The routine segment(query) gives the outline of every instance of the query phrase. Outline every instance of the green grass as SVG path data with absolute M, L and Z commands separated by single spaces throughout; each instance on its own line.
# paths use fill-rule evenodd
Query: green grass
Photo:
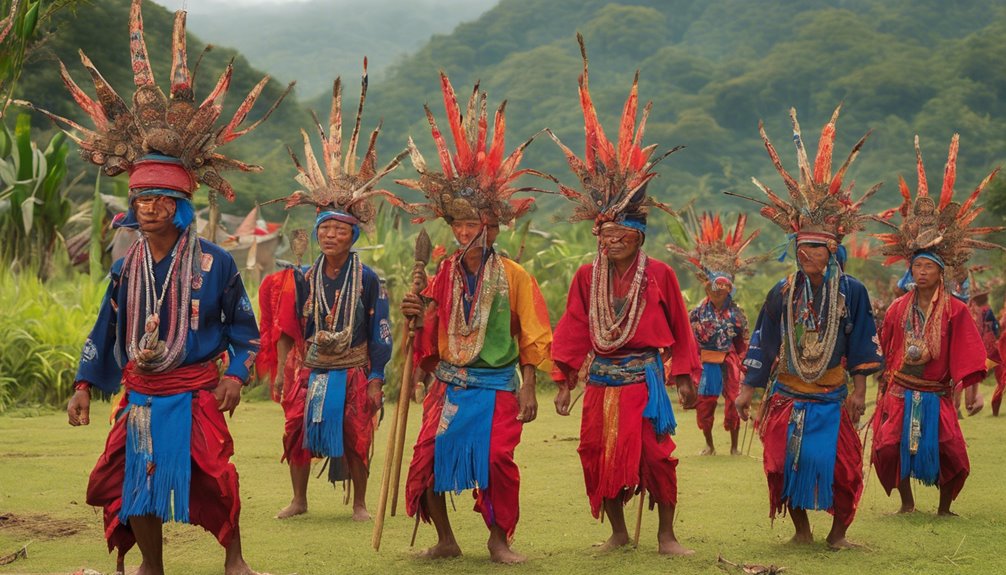
M 994 573 L 1006 571 L 1006 562 L 999 547 L 1006 538 L 1006 509 L 1000 480 L 1006 468 L 999 445 L 1006 418 L 994 419 L 986 412 L 962 422 L 972 461 L 972 474 L 954 509 L 962 516 L 954 519 L 936 518 L 937 490 L 917 488 L 918 512 L 909 517 L 892 516 L 899 502 L 886 497 L 872 472 L 850 537 L 866 546 L 862 549 L 837 553 L 826 550 L 823 543 L 799 549 L 784 544 L 792 534 L 788 518 L 769 523 L 765 482 L 759 459 L 748 457 L 698 457 L 702 439 L 694 424 L 694 412 L 678 413 L 679 511 L 676 528 L 682 541 L 697 551 L 691 558 L 667 559 L 655 554 L 656 513 L 645 513 L 640 549 L 595 557 L 590 545 L 607 537 L 608 528 L 589 517 L 576 448 L 579 417 L 559 418 L 551 408 L 551 393 L 542 393 L 540 419 L 526 427 L 516 456 L 522 472 L 522 514 L 514 547 L 531 558 L 524 567 L 491 566 L 484 544 L 487 533 L 468 493 L 456 497 L 452 521 L 466 556 L 457 560 L 429 562 L 412 559 L 409 544 L 413 521 L 403 515 L 387 519 L 381 553 L 370 549 L 371 524 L 353 523 L 341 495 L 324 481 L 311 479 L 309 515 L 280 522 L 272 517 L 291 497 L 286 466 L 279 463 L 283 420 L 279 406 L 263 401 L 244 402 L 230 422 L 238 450 L 234 460 L 241 475 L 242 529 L 246 557 L 255 568 L 277 574 L 370 573 L 450 574 L 455 573 L 742 573 L 732 567 L 722 572 L 716 565 L 718 553 L 733 562 L 784 565 L 787 574 Z M 87 477 L 105 441 L 108 404 L 98 403 L 88 428 L 70 429 L 62 413 L 10 412 L 0 419 L 0 517 L 0 557 L 30 542 L 27 558 L 0 568 L 0 573 L 68 573 L 85 566 L 111 572 L 115 558 L 105 552 L 100 513 L 83 502 Z M 220 572 L 224 552 L 210 535 L 191 525 L 166 526 L 166 571 L 191 575 Z M 369 503 L 374 511 L 387 430 L 384 426 L 379 431 Z M 811 515 L 817 537 L 825 535 L 831 518 L 821 511 Z M 432 544 L 434 529 L 422 525 L 416 547 Z M 419 406 L 412 406 L 409 439 L 414 440 L 419 419 Z M 128 566 L 136 567 L 139 555 L 135 550 L 128 556 Z M 718 447 L 725 448 L 726 433 L 717 429 Z M 27 520 L 12 527 L 10 516 Z M 634 500 L 626 515 L 635 518 Z M 760 452 L 757 440 L 751 456 Z

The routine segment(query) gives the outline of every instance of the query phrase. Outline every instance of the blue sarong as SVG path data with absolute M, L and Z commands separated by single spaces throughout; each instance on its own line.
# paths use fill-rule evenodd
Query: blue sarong
M 486 489 L 489 485 L 489 455 L 492 424 L 497 391 L 517 391 L 517 372 L 514 364 L 498 369 L 462 367 L 440 362 L 435 371 L 436 377 L 447 384 L 443 408 L 434 443 L 434 493 L 444 493 L 450 491 L 458 493 L 466 489 Z
M 910 476 L 929 486 L 936 485 L 940 471 L 939 456 L 939 438 L 940 396 L 934 393 L 918 391 L 905 390 L 904 395 L 903 429 L 900 450 L 901 459 L 900 476 L 902 480 Z
M 344 456 L 344 441 L 343 436 L 347 378 L 347 369 L 337 369 L 328 371 L 312 370 L 309 381 L 304 416 L 304 435 L 303 446 L 314 455 L 338 458 Z
M 807 394 L 794 391 L 776 381 L 776 392 L 794 399 L 787 434 L 787 445 L 782 499 L 791 507 L 800 509 L 827 510 L 833 506 L 834 471 L 837 455 L 837 446 L 842 404 L 849 393 L 844 385 L 828 393 Z
M 670 401 L 665 388 L 664 372 L 660 357 L 656 352 L 644 352 L 618 357 L 596 356 L 589 366 L 588 384 L 606 386 L 622 386 L 645 382 L 647 386 L 648 399 L 642 415 L 652 423 L 657 435 L 675 434 L 676 428 L 676 421 Z
M 191 437 L 193 392 L 188 392 L 167 396 L 151 396 L 131 390 L 128 394 L 126 445 L 126 462 L 119 520 L 126 525 L 130 516 L 155 515 L 164 522 L 171 521 L 188 522 L 191 473 Z
M 698 389 L 698 395 L 703 396 L 721 396 L 723 389 L 723 364 L 707 363 L 702 363 L 703 367 Z

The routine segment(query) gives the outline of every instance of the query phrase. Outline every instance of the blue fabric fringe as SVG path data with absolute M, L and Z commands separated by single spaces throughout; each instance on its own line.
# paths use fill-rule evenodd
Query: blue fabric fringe
M 837 444 L 841 413 L 841 403 L 831 403 L 794 401 L 788 431 L 788 438 L 784 479 L 783 500 L 792 508 L 826 510 L 833 506 L 834 469 L 837 455 Z M 797 425 L 801 412 L 803 420 L 802 437 L 798 432 Z
M 722 364 L 707 363 L 703 363 L 703 369 L 699 384 L 698 394 L 702 396 L 717 396 L 721 395 L 723 388 L 723 369 Z
M 901 452 L 901 480 L 910 476 L 929 486 L 937 485 L 940 467 L 939 458 L 939 431 L 940 397 L 934 393 L 905 391 L 904 398 L 905 404 L 904 409 L 902 439 L 900 448 Z M 921 401 L 919 407 L 921 417 L 920 438 L 917 452 L 914 456 L 910 452 L 910 445 L 912 410 L 912 396 L 919 392 Z
M 447 387 L 439 430 L 435 438 L 434 453 L 434 491 L 441 494 L 450 491 L 458 493 L 466 489 L 486 489 L 489 484 L 489 456 L 492 421 L 495 408 L 496 389 Z
M 126 525 L 130 516 L 155 515 L 163 521 L 189 522 L 189 508 L 191 473 L 191 438 L 193 393 L 189 392 L 168 396 L 151 396 L 131 391 L 128 395 L 130 412 L 127 416 L 126 464 L 119 520 Z M 149 419 L 142 413 L 149 409 Z
M 669 434 L 674 435 L 676 430 L 676 421 L 671 403 L 665 388 L 663 367 L 658 361 L 646 364 L 646 381 L 648 388 L 648 400 L 643 412 L 643 417 L 651 420 L 658 436 Z
M 338 458 L 344 456 L 344 440 L 343 436 L 347 378 L 347 371 L 341 369 L 321 373 L 313 371 L 309 381 L 307 403 L 304 416 L 304 447 L 314 455 Z M 327 383 L 323 385 L 319 378 L 327 376 Z

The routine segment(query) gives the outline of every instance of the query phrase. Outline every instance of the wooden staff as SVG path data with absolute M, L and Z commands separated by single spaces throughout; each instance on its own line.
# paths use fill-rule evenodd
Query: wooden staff
M 412 353 L 415 331 L 414 321 L 410 320 L 406 344 L 404 350 L 404 366 L 396 411 L 390 427 L 378 506 L 372 538 L 372 547 L 379 552 L 383 529 L 390 484 L 393 473 L 395 478 L 394 490 L 395 496 L 393 501 L 397 500 L 406 425 L 410 400 L 409 396 L 414 370 Z M 419 273 L 425 274 L 425 269 L 431 258 L 432 245 L 426 230 L 422 229 L 416 241 L 413 274 L 414 278 Z M 418 294 L 421 287 L 413 280 L 411 293 Z
M 646 493 L 645 489 L 640 488 L 640 492 L 638 496 L 639 500 L 635 527 L 633 548 L 638 548 L 641 531 L 641 525 L 643 514 Z

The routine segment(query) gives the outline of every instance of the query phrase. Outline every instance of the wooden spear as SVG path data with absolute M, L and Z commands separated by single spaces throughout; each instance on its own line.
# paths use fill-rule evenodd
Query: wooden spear
M 372 538 L 372 547 L 379 552 L 383 529 L 390 484 L 393 473 L 395 478 L 394 492 L 396 501 L 400 475 L 406 425 L 410 400 L 410 392 L 414 369 L 412 352 L 415 330 L 414 321 L 410 320 L 404 354 L 405 359 L 398 402 L 394 418 L 391 422 L 378 506 Z M 426 230 L 422 229 L 416 241 L 413 274 L 414 278 L 420 273 L 425 274 L 425 269 L 430 260 L 432 252 L 432 245 Z M 413 279 L 411 293 L 417 294 L 422 287 Z

